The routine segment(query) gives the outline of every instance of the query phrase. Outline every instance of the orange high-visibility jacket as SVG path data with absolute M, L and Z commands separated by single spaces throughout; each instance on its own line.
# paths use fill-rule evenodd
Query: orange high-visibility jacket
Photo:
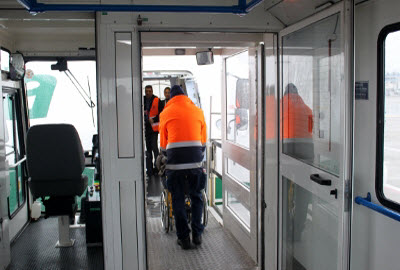
M 158 117 L 157 117 L 159 114 L 159 98 L 157 97 L 155 97 L 152 102 L 151 107 L 149 113 L 149 118 L 154 120 L 153 124 L 151 124 L 152 128 L 154 132 L 158 132 L 159 130 L 159 126 Z
M 294 93 L 284 95 L 282 102 L 282 107 L 283 113 L 281 113 L 281 117 L 283 117 L 283 139 L 302 138 L 312 138 L 313 122 L 312 110 L 305 104 L 303 100 L 299 95 Z
M 203 111 L 199 108 L 186 96 L 182 95 L 179 95 L 172 98 L 166 105 L 160 116 L 160 143 L 162 151 L 167 155 L 167 162 L 166 169 L 175 170 L 201 168 L 204 155 L 205 146 L 207 139 L 206 123 L 205 122 Z

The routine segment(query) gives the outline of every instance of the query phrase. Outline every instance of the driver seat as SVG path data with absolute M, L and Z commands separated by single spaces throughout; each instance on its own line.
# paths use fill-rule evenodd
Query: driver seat
M 77 209 L 76 196 L 81 196 L 86 189 L 88 182 L 88 177 L 81 175 L 85 167 L 85 162 L 83 150 L 79 136 L 74 126 L 67 124 L 47 124 L 45 125 L 37 125 L 30 128 L 27 135 L 27 163 L 29 175 L 29 186 L 32 194 L 35 199 L 41 197 L 46 209 L 45 218 L 52 216 L 59 216 L 59 240 L 56 247 L 68 247 L 73 246 L 74 242 L 69 236 L 69 219 L 74 217 Z

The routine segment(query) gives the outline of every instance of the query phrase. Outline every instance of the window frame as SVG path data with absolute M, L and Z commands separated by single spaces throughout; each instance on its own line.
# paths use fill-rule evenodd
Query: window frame
M 377 73 L 377 97 L 376 142 L 376 169 L 375 190 L 378 201 L 384 206 L 400 213 L 400 202 L 396 202 L 387 198 L 384 193 L 383 188 L 384 188 L 383 177 L 384 148 L 384 134 L 385 112 L 385 44 L 387 36 L 391 33 L 400 31 L 400 22 L 384 26 L 378 35 L 377 48 L 377 62 L 378 66 Z
M 25 144 L 23 132 L 23 125 L 22 112 L 18 109 L 21 108 L 20 92 L 16 90 L 17 91 L 6 92 L 10 97 L 12 101 L 13 128 L 12 130 L 13 134 L 13 139 L 15 150 L 16 152 L 14 154 L 16 160 L 13 162 L 18 162 L 21 158 L 25 156 Z M 7 197 L 7 206 L 8 216 L 10 220 L 14 218 L 25 205 L 27 201 L 27 189 L 26 187 L 27 183 L 26 162 L 23 163 L 14 168 L 16 177 L 15 181 L 17 186 L 16 192 L 17 204 L 17 208 L 11 212 L 10 208 L 10 204 L 9 197 Z M 23 196 L 22 201 L 20 199 L 18 178 L 19 174 L 18 169 L 21 165 L 21 187 Z M 16 150 L 17 146 L 19 149 L 19 151 Z M 2 94 L 6 93 L 3 90 Z M 11 189 L 10 191 L 10 195 L 11 197 Z

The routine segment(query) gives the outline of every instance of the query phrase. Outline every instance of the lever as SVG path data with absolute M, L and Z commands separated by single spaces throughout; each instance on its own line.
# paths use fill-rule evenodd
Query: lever
M 337 198 L 338 193 L 337 189 L 332 190 L 330 191 L 330 195 L 334 196 L 336 200 Z
M 311 176 L 310 174 L 310 179 L 315 182 L 321 185 L 327 186 L 331 186 L 331 180 L 329 179 L 325 179 L 319 176 L 321 175 L 317 174 L 312 174 Z

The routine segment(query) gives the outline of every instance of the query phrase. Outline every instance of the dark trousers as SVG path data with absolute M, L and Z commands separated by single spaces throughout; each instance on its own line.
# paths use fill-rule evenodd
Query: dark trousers
M 145 134 L 146 148 L 146 172 L 148 176 L 152 175 L 153 171 L 153 154 L 154 156 L 154 160 L 156 159 L 159 153 L 158 146 L 158 133 L 154 132 L 149 132 Z
M 189 237 L 190 231 L 188 224 L 185 206 L 185 190 L 191 199 L 191 208 L 192 218 L 191 227 L 193 236 L 200 236 L 204 229 L 204 227 L 201 221 L 203 206 L 203 200 L 201 191 L 205 188 L 206 177 L 201 169 L 189 169 L 185 170 L 166 170 L 168 190 L 171 192 L 173 210 L 175 219 L 176 229 L 178 239 L 185 239 Z

